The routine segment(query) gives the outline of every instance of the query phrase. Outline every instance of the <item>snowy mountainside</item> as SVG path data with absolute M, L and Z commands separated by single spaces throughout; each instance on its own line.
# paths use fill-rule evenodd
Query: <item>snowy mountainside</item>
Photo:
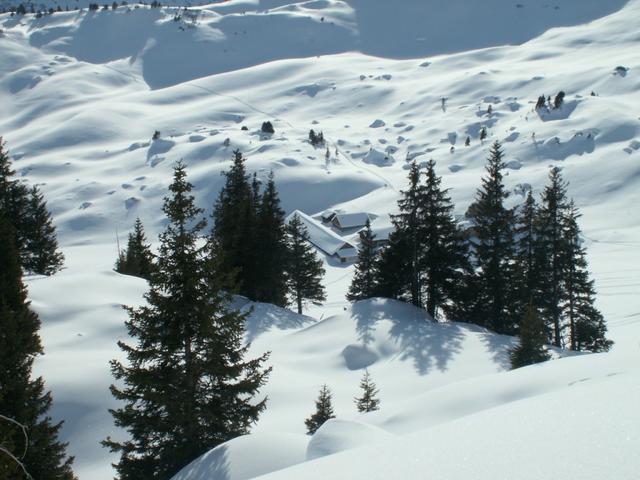
M 53 278 L 29 277 L 30 298 L 43 321 L 44 355 L 36 365 L 54 394 L 53 417 L 67 420 L 63 431 L 81 480 L 111 478 L 113 457 L 96 442 L 116 432 L 107 410 L 112 406 L 108 360 L 121 356 L 115 342 L 125 337 L 121 304 L 139 305 L 146 283 L 112 272 L 117 245 L 139 215 L 152 242 L 164 225 L 160 209 L 175 161 L 185 159 L 198 204 L 209 212 L 236 147 L 248 157 L 247 168 L 263 179 L 273 170 L 285 210 L 316 214 L 328 208 L 373 214 L 376 229 L 387 230 L 400 190 L 405 188 L 408 160 L 434 160 L 461 218 L 478 188 L 490 142 L 500 140 L 505 148 L 512 205 L 519 204 L 528 185 L 539 194 L 551 165 L 561 167 L 582 215 L 581 223 L 602 310 L 616 344 L 611 354 L 563 359 L 508 373 L 505 354 L 515 341 L 463 324 L 433 325 L 419 312 L 391 301 L 349 306 L 344 298 L 353 268 L 326 257 L 328 302 L 309 306 L 305 318 L 267 305 L 256 305 L 247 332 L 254 353 L 272 350 L 273 375 L 265 390 L 270 402 L 252 437 L 233 440 L 197 462 L 179 480 L 249 478 L 375 439 L 381 444 L 318 459 L 273 476 L 279 478 L 361 477 L 464 478 L 501 478 L 500 457 L 481 465 L 486 448 L 510 452 L 533 472 L 551 472 L 524 458 L 528 438 L 536 451 L 548 452 L 570 438 L 581 439 L 571 463 L 595 467 L 589 475 L 603 472 L 594 463 L 609 456 L 619 469 L 615 478 L 628 479 L 637 463 L 638 427 L 630 408 L 637 401 L 638 359 L 640 331 L 640 212 L 640 62 L 640 1 L 557 0 L 547 4 L 531 0 L 474 2 L 352 0 L 348 1 L 234 0 L 195 7 L 196 21 L 186 16 L 174 21 L 178 8 L 119 7 L 116 11 L 65 12 L 39 18 L 0 15 L 0 129 L 21 178 L 40 185 L 53 212 L 67 268 Z M 312 449 L 303 428 L 321 384 L 332 387 L 339 419 L 319 431 Z M 379 413 L 355 416 L 352 399 L 365 366 L 381 389 L 383 408 Z M 538 95 L 553 95 L 566 91 L 564 108 L 549 114 L 532 110 Z M 310 127 L 325 134 L 330 155 L 306 141 Z M 452 453 L 475 443 L 487 446 L 467 456 L 466 463 Z M 263 135 L 259 125 L 272 120 L 276 134 Z M 598 418 L 589 431 L 578 423 L 586 417 Z M 548 444 L 544 443 L 560 422 L 566 427 Z M 600 440 L 610 446 L 601 456 L 594 453 Z M 490 136 L 483 144 L 477 137 L 484 126 Z M 550 462 L 548 468 L 561 473 L 566 466 Z M 628 435 L 613 438 L 615 428 Z M 567 419 L 567 405 L 576 407 Z

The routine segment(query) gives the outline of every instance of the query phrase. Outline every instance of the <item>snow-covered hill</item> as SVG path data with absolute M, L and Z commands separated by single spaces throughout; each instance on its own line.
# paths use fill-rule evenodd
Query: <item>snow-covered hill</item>
M 112 273 L 118 233 L 121 239 L 139 215 L 152 240 L 164 225 L 159 211 L 175 160 L 185 159 L 199 205 L 210 210 L 235 147 L 248 156 L 248 168 L 264 179 L 273 170 L 285 209 L 315 214 L 330 207 L 376 215 L 374 226 L 385 229 L 405 180 L 408 161 L 433 159 L 462 216 L 478 188 L 490 141 L 501 140 L 506 150 L 512 203 L 518 203 L 527 184 L 540 193 L 550 165 L 560 166 L 583 216 L 581 222 L 602 309 L 616 344 L 611 354 L 564 359 L 516 372 L 506 372 L 505 353 L 513 341 L 462 324 L 433 325 L 411 308 L 379 300 L 350 307 L 343 298 L 353 269 L 327 258 L 327 303 L 309 308 L 306 317 L 259 305 L 247 330 L 255 351 L 272 350 L 273 374 L 268 386 L 269 408 L 256 427 L 257 437 L 234 441 L 208 458 L 229 458 L 213 467 L 219 471 L 180 479 L 245 478 L 306 460 L 308 438 L 302 434 L 320 384 L 328 383 L 334 391 L 339 422 L 320 431 L 312 456 L 375 439 L 380 445 L 303 464 L 277 478 L 363 477 L 462 478 L 504 477 L 501 457 L 486 457 L 486 450 L 513 454 L 513 466 L 526 465 L 541 475 L 573 467 L 565 476 L 578 479 L 578 463 L 596 475 L 607 457 L 616 467 L 615 478 L 631 478 L 640 461 L 628 445 L 639 444 L 630 408 L 637 399 L 638 372 L 627 365 L 638 364 L 640 333 L 640 126 L 640 0 L 557 0 L 548 4 L 534 1 L 337 0 L 233 0 L 189 9 L 131 6 L 99 12 L 65 12 L 43 17 L 0 15 L 0 128 L 20 175 L 42 186 L 54 214 L 68 268 L 53 278 L 29 278 L 30 296 L 42 319 L 46 354 L 36 366 L 54 392 L 54 417 L 67 419 L 62 435 L 69 442 L 81 480 L 111 478 L 110 455 L 96 443 L 111 432 L 108 360 L 120 355 L 114 343 L 124 336 L 122 304 L 139 304 L 145 282 Z M 376 415 L 354 416 L 352 400 L 363 368 L 368 367 L 382 391 L 383 409 Z M 565 107 L 548 115 L 532 110 L 538 95 L 553 95 L 566 91 Z M 564 464 L 526 460 L 527 445 L 541 457 L 575 439 L 575 455 L 562 449 Z M 331 159 L 306 141 L 310 127 L 325 134 Z M 262 135 L 260 125 L 268 119 L 275 124 L 275 135 Z M 483 144 L 477 138 L 483 126 L 490 136 Z M 243 459 L 264 452 L 251 466 Z M 596 418 L 586 430 L 581 427 L 585 418 Z M 628 456 L 619 462 L 615 448 Z M 609 449 L 599 454 L 598 441 Z M 514 471 L 510 478 L 529 478 Z

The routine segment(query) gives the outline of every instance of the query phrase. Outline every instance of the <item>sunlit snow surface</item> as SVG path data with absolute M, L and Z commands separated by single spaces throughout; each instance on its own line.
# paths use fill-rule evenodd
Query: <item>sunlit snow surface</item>
M 52 278 L 29 277 L 30 298 L 42 319 L 46 354 L 36 365 L 54 394 L 53 417 L 66 420 L 62 434 L 75 458 L 80 480 L 111 479 L 113 457 L 97 443 L 108 435 L 119 436 L 106 409 L 116 406 L 109 393 L 109 360 L 120 356 L 115 341 L 125 339 L 123 304 L 140 304 L 146 282 L 112 273 L 118 235 L 121 243 L 138 215 L 153 242 L 164 225 L 160 209 L 175 161 L 185 159 L 198 205 L 210 210 L 236 147 L 248 157 L 247 168 L 263 179 L 273 170 L 286 212 L 298 209 L 312 215 L 330 208 L 375 214 L 374 228 L 386 232 L 400 190 L 405 187 L 408 160 L 434 160 L 461 216 L 474 197 L 491 141 L 500 139 L 505 149 L 512 206 L 522 201 L 527 184 L 540 194 L 550 165 L 561 167 L 582 215 L 581 223 L 601 307 L 617 345 L 611 353 L 566 358 L 508 373 L 507 351 L 515 341 L 466 324 L 433 325 L 424 314 L 405 305 L 380 299 L 349 306 L 343 298 L 353 269 L 327 258 L 327 303 L 308 308 L 304 317 L 266 305 L 257 305 L 246 330 L 254 355 L 270 349 L 274 371 L 265 390 L 270 405 L 254 429 L 257 436 L 237 439 L 213 451 L 183 471 L 178 480 L 238 480 L 300 464 L 268 478 L 527 478 L 633 479 L 640 470 L 639 448 L 640 238 L 640 1 L 594 0 L 451 2 L 430 0 L 244 1 L 192 7 L 196 25 L 186 16 L 175 22 L 176 9 L 119 8 L 115 11 L 59 13 L 41 18 L 0 16 L 0 128 L 21 178 L 42 186 L 54 215 L 68 268 Z M 311 439 L 305 435 L 304 418 L 310 415 L 321 384 L 332 388 L 338 421 L 328 423 Z M 381 391 L 382 410 L 374 414 L 357 415 L 353 401 L 364 368 L 368 368 Z M 554 95 L 561 90 L 567 92 L 563 109 L 540 115 L 532 110 L 538 95 Z M 307 143 L 309 128 L 325 133 L 330 154 Z M 260 133 L 260 124 L 272 120 L 276 131 L 271 137 Z M 483 145 L 477 138 L 483 125 L 490 135 Z

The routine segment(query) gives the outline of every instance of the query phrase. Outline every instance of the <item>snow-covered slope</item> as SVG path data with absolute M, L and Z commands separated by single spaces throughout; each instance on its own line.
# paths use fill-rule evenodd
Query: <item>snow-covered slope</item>
M 407 161 L 434 159 L 460 215 L 466 210 L 480 181 L 490 141 L 501 140 L 506 150 L 512 203 L 520 202 L 527 184 L 540 193 L 550 165 L 560 166 L 583 216 L 581 222 L 602 309 L 616 345 L 612 354 L 557 360 L 546 365 L 507 373 L 505 352 L 514 341 L 462 324 L 434 325 L 412 308 L 380 300 L 348 307 L 344 296 L 353 268 L 326 259 L 328 302 L 308 308 L 307 318 L 259 304 L 247 328 L 254 352 L 271 350 L 274 372 L 266 389 L 270 406 L 256 427 L 257 438 L 240 439 L 212 453 L 179 480 L 246 478 L 302 461 L 307 448 L 303 419 L 310 414 L 318 388 L 326 381 L 333 390 L 340 423 L 328 424 L 306 455 L 337 451 L 375 437 L 385 444 L 296 466 L 285 478 L 312 478 L 330 472 L 343 479 L 376 472 L 390 476 L 459 478 L 455 472 L 478 471 L 476 478 L 502 477 L 499 456 L 483 470 L 478 463 L 486 451 L 512 452 L 515 464 L 563 471 L 565 464 L 525 461 L 526 438 L 540 456 L 570 437 L 578 442 L 575 457 L 563 450 L 568 465 L 592 465 L 611 454 L 621 479 L 640 463 L 626 444 L 639 444 L 631 429 L 613 438 L 619 422 L 638 432 L 629 412 L 637 396 L 638 373 L 626 365 L 638 361 L 640 330 L 640 212 L 640 34 L 640 1 L 557 0 L 550 3 L 532 1 L 352 0 L 348 1 L 234 0 L 181 11 L 176 8 L 120 7 L 114 11 L 59 13 L 41 18 L 0 15 L 0 131 L 23 178 L 42 186 L 55 217 L 68 268 L 53 278 L 29 278 L 30 296 L 42 318 L 46 355 L 36 365 L 55 395 L 53 417 L 67 419 L 64 429 L 81 480 L 111 477 L 110 455 L 96 443 L 115 430 L 106 409 L 112 406 L 108 360 L 120 355 L 114 343 L 124 336 L 122 304 L 139 304 L 145 283 L 111 272 L 117 243 L 139 215 L 152 240 L 164 225 L 159 210 L 176 160 L 185 159 L 199 206 L 210 209 L 235 147 L 248 156 L 248 169 L 263 179 L 273 170 L 285 209 L 314 214 L 329 208 L 375 214 L 374 227 L 384 230 L 406 177 Z M 365 418 L 353 414 L 352 400 L 363 368 L 367 366 L 381 389 L 383 410 Z M 565 107 L 541 116 L 532 109 L 538 95 L 552 95 L 566 91 Z M 330 146 L 330 159 L 306 142 L 309 128 L 322 131 Z M 274 122 L 275 135 L 262 135 L 259 127 L 265 119 Z M 260 462 L 243 466 L 244 458 L 263 450 Z M 600 457 L 595 453 L 596 439 L 611 443 Z M 477 137 L 482 126 L 490 135 L 483 145 Z M 291 445 L 290 452 L 272 450 L 277 443 Z M 629 455 L 618 463 L 614 447 Z M 218 469 L 219 478 L 207 472 L 208 464 Z M 557 440 L 544 443 L 561 425 Z M 594 417 L 589 432 L 580 423 Z M 160 140 L 150 140 L 155 129 L 161 132 Z M 467 451 L 467 461 L 452 452 Z

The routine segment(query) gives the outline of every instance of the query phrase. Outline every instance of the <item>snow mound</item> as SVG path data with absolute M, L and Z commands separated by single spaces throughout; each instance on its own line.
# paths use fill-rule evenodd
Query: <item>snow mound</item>
M 365 446 L 391 439 L 394 435 L 380 428 L 362 422 L 330 419 L 321 426 L 312 436 L 307 448 L 306 461 Z
M 305 456 L 308 440 L 307 435 L 301 435 L 281 433 L 271 433 L 267 434 L 253 434 L 239 437 L 224 443 L 204 454 L 192 462 L 175 475 L 171 480 L 245 480 L 282 469 L 305 461 Z
M 363 162 L 373 165 L 381 167 L 392 166 L 395 162 L 394 157 L 389 153 L 372 148 L 371 148 L 367 154 L 363 158 Z

